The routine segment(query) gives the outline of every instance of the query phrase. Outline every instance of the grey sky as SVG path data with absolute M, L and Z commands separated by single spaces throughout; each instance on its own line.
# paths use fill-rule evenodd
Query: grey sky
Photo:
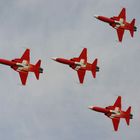
M 31 62 L 36 63 L 38 59 L 42 59 L 42 66 L 44 69 L 44 74 L 40 75 L 40 80 L 36 81 L 34 74 L 30 74 L 27 81 L 27 86 L 23 87 L 20 82 L 18 74 L 11 69 L 5 66 L 0 65 L 0 83 L 1 87 L 0 100 L 0 139 L 5 140 L 56 140 L 89 140 L 94 139 L 103 140 L 125 140 L 140 139 L 140 92 L 140 79 L 139 75 L 140 67 L 139 61 L 140 59 L 139 26 L 140 20 L 139 16 L 140 10 L 139 6 L 140 2 L 137 0 L 116 1 L 108 0 L 109 1 L 101 0 L 41 0 L 0 0 L 0 54 L 1 58 L 11 59 L 20 57 L 26 48 L 31 48 Z M 88 59 L 90 63 L 97 57 L 99 60 L 100 71 L 97 75 L 97 79 L 93 79 L 91 73 L 86 73 L 84 86 L 79 84 L 76 72 L 65 66 L 52 61 L 49 57 L 60 57 L 71 58 L 79 55 L 83 47 L 88 47 Z M 103 115 L 89 110 L 88 106 L 92 105 L 105 106 L 112 105 L 116 99 L 118 95 L 122 95 L 123 107 L 125 111 L 130 104 L 133 110 L 134 118 L 130 123 L 130 127 L 127 127 L 125 121 L 121 120 L 118 133 L 114 132 L 111 120 L 107 118 Z M 106 24 L 94 19 L 93 14 L 111 16 L 118 15 L 122 7 L 126 7 L 128 21 L 131 21 L 135 16 L 138 29 L 133 40 L 130 36 L 129 32 L 125 32 L 122 44 L 118 42 L 116 31 Z

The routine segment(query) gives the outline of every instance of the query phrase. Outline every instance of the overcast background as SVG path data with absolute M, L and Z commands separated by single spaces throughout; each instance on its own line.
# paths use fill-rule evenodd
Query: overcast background
M 38 59 L 42 59 L 42 66 L 44 69 L 44 73 L 40 75 L 40 80 L 36 81 L 34 74 L 29 74 L 26 87 L 22 86 L 18 74 L 8 67 L 0 64 L 0 139 L 3 140 L 94 140 L 133 140 L 140 140 L 140 86 L 140 38 L 139 34 L 140 24 L 140 0 L 127 0 L 123 1 L 109 0 L 0 0 L 0 58 L 11 59 L 20 57 L 27 47 L 31 49 L 31 61 L 34 65 Z M 55 62 L 50 59 L 52 57 L 59 57 L 70 58 L 78 56 L 85 46 L 88 50 L 88 59 L 90 63 L 97 57 L 99 61 L 100 71 L 97 75 L 97 79 L 93 79 L 90 72 L 86 73 L 84 84 L 80 86 L 76 72 L 64 65 Z M 102 114 L 89 110 L 87 106 L 95 105 L 105 107 L 114 103 L 118 95 L 122 96 L 122 106 L 125 111 L 131 105 L 134 118 L 130 123 L 130 127 L 126 126 L 126 122 L 121 120 L 118 132 L 114 132 L 111 120 Z M 92 17 L 96 14 L 110 17 L 118 14 L 124 6 L 126 8 L 127 18 L 129 22 L 136 17 L 136 24 L 138 28 L 134 38 L 131 37 L 128 31 L 125 32 L 122 44 L 118 42 L 116 31 L 108 25 Z

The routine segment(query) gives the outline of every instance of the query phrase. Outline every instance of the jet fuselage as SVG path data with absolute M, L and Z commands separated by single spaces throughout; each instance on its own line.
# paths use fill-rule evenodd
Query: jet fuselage
M 126 118 L 128 114 L 125 113 L 127 112 L 120 110 L 120 108 L 119 107 L 109 106 L 105 108 L 97 107 L 89 107 L 90 109 L 95 111 L 98 112 L 103 113 L 108 117 L 112 119 L 113 118 Z M 129 117 L 130 117 L 131 120 L 133 117 L 133 116 L 131 113 Z
M 119 19 L 117 18 L 119 17 L 115 17 L 115 16 L 110 18 L 102 16 L 95 16 L 96 19 L 97 17 L 97 19 L 107 23 L 111 26 L 116 29 L 121 28 L 126 30 L 130 30 L 131 26 L 131 24 L 125 21 L 124 20 L 123 18 Z M 135 25 L 134 27 L 134 31 L 137 31 L 137 27 Z
M 34 72 L 35 70 L 35 65 L 30 64 L 28 61 L 24 60 L 23 61 L 20 59 L 16 59 L 9 61 L 10 60 L 0 59 L 0 64 L 8 65 L 9 66 L 13 69 L 18 72 Z M 42 73 L 43 71 L 43 69 L 41 68 L 39 68 L 39 72 Z
M 54 60 L 60 63 L 68 65 L 73 69 L 77 71 L 80 70 L 86 70 L 91 71 L 92 69 L 92 64 L 88 63 L 85 63 L 85 60 L 83 59 L 80 60 L 79 58 L 73 58 L 69 60 L 68 59 L 60 58 L 51 58 Z M 96 71 L 99 71 L 99 67 L 96 67 Z

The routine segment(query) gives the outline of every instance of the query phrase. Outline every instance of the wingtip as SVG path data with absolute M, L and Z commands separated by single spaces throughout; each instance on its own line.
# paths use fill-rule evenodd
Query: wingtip
M 83 83 L 83 81 L 80 81 L 81 86 Z
M 87 48 L 83 48 L 82 52 L 83 51 L 87 51 Z
M 121 96 L 119 96 L 117 97 L 121 99 Z
M 29 47 L 28 49 L 27 47 L 25 51 L 30 51 Z

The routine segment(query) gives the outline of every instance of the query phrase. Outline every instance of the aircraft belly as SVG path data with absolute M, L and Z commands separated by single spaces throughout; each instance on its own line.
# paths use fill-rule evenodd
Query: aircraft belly
M 18 72 L 23 71 L 23 72 L 27 72 L 31 69 L 30 68 L 29 66 L 24 66 L 26 67 L 18 67 L 17 70 Z

